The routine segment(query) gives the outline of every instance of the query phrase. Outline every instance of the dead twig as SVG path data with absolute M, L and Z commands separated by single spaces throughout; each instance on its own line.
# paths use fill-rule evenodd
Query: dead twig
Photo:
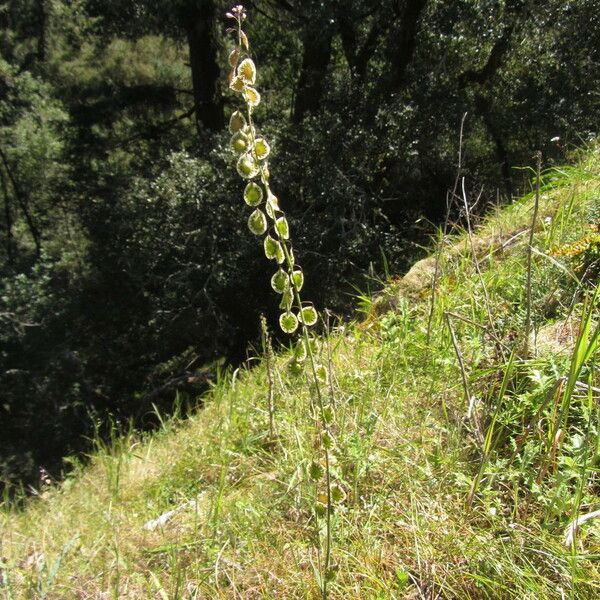
M 445 312 L 444 315 L 450 334 L 460 371 L 462 383 L 467 404 L 467 419 L 472 422 L 476 437 L 479 443 L 483 444 L 484 438 L 475 407 L 476 397 L 471 395 L 469 387 L 468 378 L 464 361 L 460 347 L 453 327 L 450 318 L 450 313 Z

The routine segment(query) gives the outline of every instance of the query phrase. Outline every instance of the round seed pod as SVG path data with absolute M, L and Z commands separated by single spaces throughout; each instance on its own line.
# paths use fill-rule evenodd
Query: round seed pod
M 328 431 L 324 431 L 321 436 L 321 442 L 324 448 L 328 449 L 329 450 L 333 449 L 335 442 L 333 436 Z
M 346 494 L 343 489 L 339 484 L 335 483 L 331 487 L 330 496 L 331 494 L 331 499 L 332 503 L 339 504 L 343 502 L 346 498 Z
M 274 220 L 276 219 L 276 213 L 281 212 L 279 206 L 279 202 L 277 197 L 269 191 L 267 198 L 266 205 L 266 211 L 270 218 Z
M 276 219 L 275 228 L 279 237 L 286 240 L 289 239 L 289 226 L 286 218 L 282 216 Z
M 243 80 L 239 76 L 235 76 L 232 80 L 229 85 L 230 89 L 237 92 L 244 92 L 245 88 L 245 84 Z
M 322 479 L 325 475 L 325 470 L 319 462 L 315 461 L 311 461 L 308 467 L 308 475 L 311 480 L 316 482 Z
M 241 131 L 237 131 L 232 137 L 230 141 L 230 145 L 233 151 L 237 154 L 239 154 L 246 151 L 248 147 L 249 143 L 248 137 Z
M 261 204 L 263 197 L 263 192 L 261 187 L 257 184 L 253 182 L 249 182 L 246 186 L 244 190 L 244 200 L 250 207 L 255 207 Z
M 307 352 L 306 345 L 304 340 L 300 339 L 294 348 L 294 359 L 300 362 L 304 361 L 307 357 Z
M 244 153 L 239 159 L 237 163 L 237 170 L 240 176 L 246 179 L 251 179 L 255 177 L 259 172 L 259 168 L 256 162 L 250 153 Z
M 265 233 L 267 229 L 267 220 L 265 215 L 260 209 L 256 209 L 250 216 L 248 220 L 248 226 L 251 232 L 257 235 L 261 235 Z
M 306 306 L 302 308 L 302 309 L 299 315 L 300 320 L 304 325 L 311 326 L 317 322 L 318 318 L 318 314 L 316 310 L 313 306 Z
M 274 259 L 278 261 L 279 253 L 283 253 L 280 242 L 276 240 L 269 235 L 267 235 L 264 241 L 264 246 L 265 256 L 269 259 Z
M 285 262 L 285 254 L 283 250 L 283 248 L 280 243 L 277 248 L 276 253 L 275 259 L 278 264 L 281 264 Z
M 236 67 L 237 64 L 239 59 L 240 54 L 240 50 L 236 46 L 230 53 L 228 59 L 228 61 L 231 67 Z
M 290 311 L 280 314 L 279 323 L 281 328 L 284 333 L 291 334 L 297 329 L 298 325 L 298 321 L 296 316 Z
M 235 110 L 232 114 L 230 118 L 229 125 L 229 131 L 233 134 L 243 129 L 247 126 L 246 120 L 243 114 L 239 110 Z
M 253 85 L 256 80 L 256 68 L 254 62 L 249 58 L 245 58 L 239 65 L 237 71 L 237 75 L 243 80 L 245 84 L 249 85 Z
M 264 138 L 259 138 L 255 140 L 255 148 L 254 146 L 256 156 L 260 160 L 264 160 L 269 155 L 270 151 L 270 146 Z
M 289 276 L 284 270 L 280 268 L 271 278 L 271 285 L 274 291 L 279 294 L 283 294 L 289 286 Z
M 299 291 L 302 289 L 304 282 L 304 276 L 302 271 L 297 269 L 293 271 L 291 278 L 293 284 L 297 291 Z
M 317 379 L 323 384 L 327 384 L 328 380 L 328 376 L 327 369 L 322 365 L 317 365 L 315 369 Z
M 244 87 L 243 92 L 244 99 L 245 99 L 249 106 L 254 107 L 258 106 L 260 102 L 261 98 L 260 94 L 255 88 L 249 87 Z

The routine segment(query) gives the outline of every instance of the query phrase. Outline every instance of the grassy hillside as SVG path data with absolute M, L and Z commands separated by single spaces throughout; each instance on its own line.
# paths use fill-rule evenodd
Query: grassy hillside
M 535 194 L 497 211 L 476 227 L 473 236 L 459 232 L 442 240 L 443 252 L 417 264 L 405 278 L 391 282 L 376 299 L 362 298 L 357 322 L 332 331 L 319 347 L 326 365 L 331 357 L 337 433 L 334 468 L 347 496 L 334 513 L 333 557 L 338 569 L 331 586 L 331 598 L 597 598 L 600 594 L 600 518 L 588 518 L 567 541 L 564 534 L 572 521 L 600 509 L 600 374 L 598 368 L 598 297 L 592 294 L 598 275 L 598 237 L 594 230 L 600 218 L 600 150 L 590 151 L 577 165 L 544 173 L 532 258 L 531 340 L 523 339 L 527 308 L 527 247 Z M 200 410 L 186 420 L 170 419 L 159 432 L 145 438 L 133 433 L 99 449 L 61 485 L 48 484 L 23 510 L 6 504 L 1 512 L 0 591 L 7 598 L 318 598 L 316 532 L 311 508 L 314 491 L 305 474 L 315 437 L 308 416 L 309 388 L 301 377 L 289 375 L 285 351 L 276 357 L 273 373 L 276 437 L 269 436 L 267 365 L 258 356 L 249 369 L 223 374 Z M 438 278 L 432 313 L 431 279 L 437 265 Z

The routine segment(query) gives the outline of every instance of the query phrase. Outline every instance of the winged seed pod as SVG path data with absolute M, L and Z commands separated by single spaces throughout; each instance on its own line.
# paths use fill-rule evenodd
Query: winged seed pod
M 256 68 L 253 61 L 249 58 L 245 58 L 239 65 L 237 71 L 238 76 L 248 85 L 253 85 L 256 80 Z
M 259 160 L 263 160 L 268 157 L 270 151 L 270 147 L 266 140 L 262 138 L 257 138 L 255 141 L 254 148 L 256 155 Z
M 254 108 L 260 103 L 261 97 L 259 92 L 255 88 L 249 87 L 244 87 L 242 91 L 243 91 L 243 95 L 248 105 Z
M 241 131 L 237 131 L 232 137 L 230 141 L 231 147 L 235 153 L 239 154 L 247 150 L 249 145 L 250 140 L 247 135 Z
M 229 125 L 229 129 L 230 133 L 234 134 L 239 131 L 246 127 L 247 124 L 244 115 L 239 111 L 237 110 L 231 114 Z
M 259 185 L 254 182 L 249 182 L 246 187 L 244 191 L 244 200 L 249 206 L 254 207 L 259 205 L 262 203 L 263 195 L 262 189 Z
M 290 281 L 289 276 L 284 270 L 280 268 L 271 278 L 271 285 L 274 291 L 279 294 L 283 294 L 290 285 Z
M 279 320 L 281 328 L 285 333 L 291 334 L 295 332 L 298 326 L 298 320 L 293 312 L 286 312 L 281 314 Z
M 232 80 L 230 84 L 230 88 L 235 91 L 238 92 L 243 92 L 245 88 L 245 84 L 243 80 L 238 76 L 235 76 Z
M 260 209 L 256 209 L 250 216 L 248 220 L 248 226 L 252 233 L 256 235 L 263 235 L 266 231 L 268 226 L 266 217 Z
M 238 48 L 235 48 L 230 52 L 228 60 L 229 64 L 232 68 L 236 67 L 238 62 L 240 53 Z
M 242 155 L 239 159 L 237 163 L 237 170 L 240 176 L 246 179 L 251 179 L 257 176 L 259 172 L 259 167 L 252 153 L 249 152 Z

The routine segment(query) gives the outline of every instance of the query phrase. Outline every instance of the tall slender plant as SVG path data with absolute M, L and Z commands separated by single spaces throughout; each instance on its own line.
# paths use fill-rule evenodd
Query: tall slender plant
M 298 334 L 292 365 L 298 371 L 307 362 L 311 384 L 311 418 L 315 428 L 317 455 L 310 463 L 306 473 L 315 485 L 315 501 L 314 510 L 319 542 L 319 583 L 323 599 L 328 597 L 328 585 L 336 571 L 332 559 L 332 513 L 334 504 L 344 501 L 345 493 L 340 485 L 334 481 L 331 465 L 335 442 L 333 433 L 334 417 L 332 399 L 325 394 L 324 387 L 328 381 L 328 369 L 317 362 L 311 329 L 320 318 L 313 304 L 302 300 L 301 293 L 304 282 L 304 273 L 296 262 L 291 241 L 289 223 L 277 197 L 271 189 L 268 162 L 270 147 L 266 139 L 257 133 L 254 121 L 254 112 L 262 98 L 256 87 L 257 70 L 251 55 L 248 37 L 243 29 L 246 13 L 243 5 L 236 5 L 225 15 L 236 24 L 226 31 L 235 35 L 236 44 L 229 54 L 229 88 L 243 99 L 244 109 L 234 111 L 230 118 L 231 148 L 236 156 L 238 174 L 247 181 L 243 194 L 244 202 L 253 209 L 248 218 L 248 227 L 252 233 L 262 238 L 265 257 L 279 265 L 270 281 L 274 291 L 281 296 L 279 324 L 285 334 Z M 324 542 L 321 544 L 321 531 L 324 519 Z

